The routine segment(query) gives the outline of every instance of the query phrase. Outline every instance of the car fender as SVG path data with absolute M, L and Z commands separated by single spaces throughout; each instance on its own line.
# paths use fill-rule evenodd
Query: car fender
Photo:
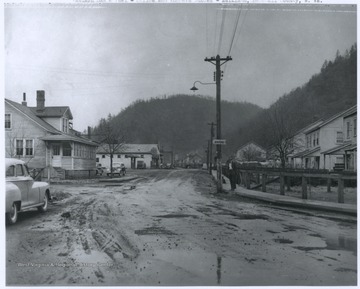
M 12 204 L 15 202 L 21 202 L 21 194 L 20 190 L 15 184 L 6 182 L 6 205 L 5 212 L 7 213 L 11 211 Z
M 42 199 L 44 196 L 47 190 L 48 191 L 50 192 L 50 185 L 46 182 L 34 182 L 33 187 L 32 189 L 34 190 L 38 190 L 40 193 L 40 198 Z M 50 195 L 49 196 L 50 198 Z

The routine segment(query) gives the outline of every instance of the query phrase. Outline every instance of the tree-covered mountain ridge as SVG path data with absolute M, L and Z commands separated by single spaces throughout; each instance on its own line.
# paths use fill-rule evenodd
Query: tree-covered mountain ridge
M 167 151 L 172 151 L 181 159 L 191 152 L 197 152 L 204 155 L 211 132 L 211 123 L 216 123 L 216 102 L 214 98 L 197 95 L 183 95 L 179 94 L 166 97 L 162 97 L 152 98 L 148 100 L 138 100 L 126 108 L 116 115 L 109 115 L 107 120 L 111 123 L 114 128 L 124 133 L 124 139 L 129 143 L 155 143 L 159 144 L 161 148 Z M 241 123 L 248 121 L 262 109 L 257 105 L 246 102 L 237 102 L 221 101 L 222 127 L 222 136 L 226 137 L 234 134 L 237 130 Z M 101 135 L 98 126 L 93 129 L 93 135 Z M 216 126 L 214 126 L 214 136 L 216 136 Z

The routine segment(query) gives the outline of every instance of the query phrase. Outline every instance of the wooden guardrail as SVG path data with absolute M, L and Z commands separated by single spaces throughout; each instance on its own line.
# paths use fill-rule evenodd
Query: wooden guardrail
M 302 199 L 308 199 L 308 190 L 307 192 L 308 183 L 313 179 L 321 179 L 326 180 L 327 186 L 327 191 L 331 192 L 331 184 L 332 180 L 337 181 L 338 187 L 338 203 L 344 203 L 344 180 L 357 180 L 357 176 L 356 172 L 352 172 L 344 171 L 340 172 L 336 171 L 307 169 L 293 169 L 289 168 L 283 169 L 279 168 L 251 167 L 245 166 L 247 167 L 236 167 L 236 173 L 237 183 L 249 189 L 256 189 L 261 187 L 262 191 L 266 192 L 266 185 L 275 181 L 279 181 L 280 185 L 280 195 L 285 195 L 285 187 L 286 185 L 290 191 L 291 178 L 301 178 L 302 194 Z M 229 177 L 228 168 L 224 167 L 223 170 L 225 176 Z M 257 185 L 251 188 L 251 179 L 254 178 Z M 270 175 L 273 179 L 268 179 Z

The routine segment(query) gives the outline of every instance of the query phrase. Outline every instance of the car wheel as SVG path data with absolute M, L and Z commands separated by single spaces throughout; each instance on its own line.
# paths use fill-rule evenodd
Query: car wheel
M 48 193 L 45 193 L 43 201 L 44 201 L 44 204 L 38 207 L 38 210 L 41 212 L 46 212 L 48 207 L 48 202 L 49 200 Z
M 8 224 L 15 224 L 17 220 L 18 216 L 18 207 L 16 203 L 13 203 L 11 209 L 12 210 L 8 213 L 6 213 L 6 220 Z

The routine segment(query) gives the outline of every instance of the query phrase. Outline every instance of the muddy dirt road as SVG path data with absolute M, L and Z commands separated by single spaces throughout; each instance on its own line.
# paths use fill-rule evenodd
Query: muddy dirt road
M 356 219 L 345 216 L 323 216 L 316 213 L 304 213 L 272 207 L 268 204 L 253 202 L 230 195 L 214 195 L 216 188 L 207 172 L 192 170 L 150 170 L 141 172 L 141 177 L 122 183 L 96 182 L 53 185 L 53 194 L 58 198 L 44 215 L 32 210 L 21 214 L 18 223 L 6 228 L 6 285 L 122 285 L 153 286 L 166 285 L 181 286 L 232 285 L 243 286 L 256 285 L 260 286 L 271 285 L 357 285 Z

